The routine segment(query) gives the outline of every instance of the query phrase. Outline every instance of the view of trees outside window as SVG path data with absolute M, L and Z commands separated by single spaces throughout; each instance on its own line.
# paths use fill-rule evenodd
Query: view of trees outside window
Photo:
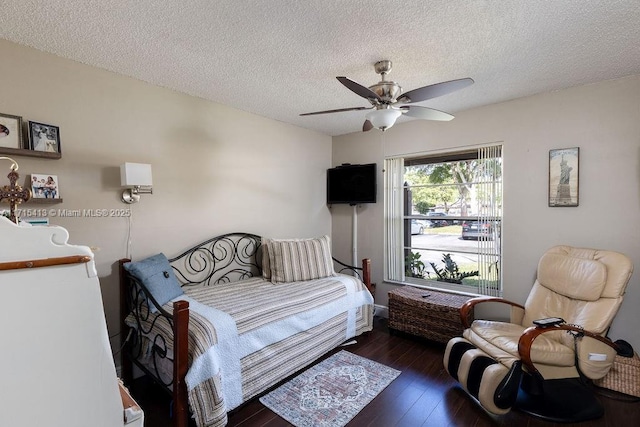
M 500 254 L 502 199 L 502 160 L 498 150 L 498 156 L 481 159 L 476 158 L 429 163 L 429 159 L 405 159 L 404 182 L 404 242 L 405 277 L 409 281 L 419 283 L 424 280 L 440 281 L 444 287 L 452 286 L 457 289 L 486 294 L 497 294 L 501 293 L 500 278 Z

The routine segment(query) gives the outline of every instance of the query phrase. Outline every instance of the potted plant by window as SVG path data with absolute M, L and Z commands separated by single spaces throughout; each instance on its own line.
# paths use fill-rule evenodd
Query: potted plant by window
M 462 280 L 468 277 L 479 276 L 479 271 L 475 270 L 473 271 L 463 272 L 459 271 L 457 263 L 451 258 L 451 254 L 443 254 L 442 262 L 444 263 L 444 268 L 438 268 L 434 262 L 430 262 L 430 264 L 437 276 L 436 280 L 449 283 L 462 284 Z
M 408 277 L 425 278 L 425 265 L 420 259 L 422 255 L 418 252 L 411 252 L 405 257 L 405 275 Z

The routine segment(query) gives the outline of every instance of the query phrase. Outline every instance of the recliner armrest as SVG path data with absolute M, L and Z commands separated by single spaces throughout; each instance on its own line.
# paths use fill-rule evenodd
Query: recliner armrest
M 607 338 L 577 326 L 566 324 L 553 325 L 555 326 L 543 327 L 534 326 L 526 329 L 521 336 L 518 343 L 518 351 L 520 358 L 530 374 L 537 376 L 541 376 L 539 372 L 535 367 L 531 359 L 531 350 L 535 339 L 542 334 L 548 332 L 561 330 L 574 332 L 580 335 L 594 339 L 603 343 L 611 347 L 617 351 L 618 347 L 616 344 Z
M 477 297 L 469 300 L 461 306 L 459 311 L 462 324 L 463 324 L 464 328 L 470 328 L 469 317 L 470 313 L 474 306 L 480 303 L 489 302 L 495 302 L 507 304 L 516 307 L 520 308 L 524 310 L 524 306 L 508 300 L 502 298 L 496 297 Z

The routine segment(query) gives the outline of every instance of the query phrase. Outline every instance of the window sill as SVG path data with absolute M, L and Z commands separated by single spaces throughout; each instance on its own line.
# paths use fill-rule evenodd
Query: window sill
M 422 289 L 428 289 L 453 293 L 463 295 L 476 297 L 484 295 L 475 292 L 471 292 L 468 287 L 460 285 L 453 284 L 432 280 L 408 278 L 406 281 L 400 281 L 385 279 L 384 281 L 387 283 L 410 286 Z

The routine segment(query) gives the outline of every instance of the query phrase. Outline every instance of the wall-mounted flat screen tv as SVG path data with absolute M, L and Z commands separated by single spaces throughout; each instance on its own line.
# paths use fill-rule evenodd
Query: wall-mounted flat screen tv
M 377 191 L 376 182 L 376 163 L 359 165 L 351 164 L 345 164 L 327 170 L 327 204 L 353 204 L 376 203 L 376 195 Z

